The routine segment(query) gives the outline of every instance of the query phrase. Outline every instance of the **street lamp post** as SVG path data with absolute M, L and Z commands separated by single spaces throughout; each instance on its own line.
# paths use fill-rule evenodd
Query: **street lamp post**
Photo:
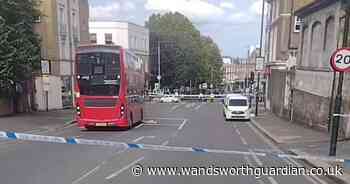
M 157 74 L 158 85 L 159 89 L 161 89 L 160 85 L 161 79 L 161 75 L 160 60 L 161 59 L 160 52 L 160 41 L 158 41 L 158 76 Z
M 263 37 L 264 23 L 265 6 L 265 0 L 263 0 L 262 8 L 261 23 L 260 41 L 259 57 L 261 58 L 262 56 L 262 45 L 263 45 L 262 41 Z M 259 101 L 258 97 L 259 99 L 260 83 L 260 71 L 257 71 L 257 86 L 255 102 L 256 104 L 255 112 L 255 116 L 258 116 L 258 109 Z
M 162 79 L 161 72 L 161 54 L 160 56 L 161 52 L 161 44 L 164 43 L 175 43 L 171 41 L 159 41 L 157 42 L 158 58 L 158 76 L 157 74 L 158 85 L 159 89 L 161 89 L 161 85 L 160 87 L 161 81 L 161 77 Z

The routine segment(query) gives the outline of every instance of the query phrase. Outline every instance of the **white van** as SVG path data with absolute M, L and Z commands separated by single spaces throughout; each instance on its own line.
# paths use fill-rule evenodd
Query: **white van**
M 238 94 L 230 94 L 225 97 L 224 102 L 223 115 L 224 113 L 225 120 L 238 119 L 246 120 L 250 120 L 250 110 L 248 97 Z

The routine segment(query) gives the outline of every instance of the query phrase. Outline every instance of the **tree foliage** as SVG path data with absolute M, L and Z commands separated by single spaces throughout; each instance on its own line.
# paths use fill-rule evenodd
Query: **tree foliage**
M 162 78 L 161 82 L 163 87 L 174 88 L 178 88 L 181 86 L 189 86 L 190 80 L 197 88 L 199 84 L 204 82 L 217 84 L 221 82 L 222 78 L 222 74 L 221 69 L 222 65 L 220 52 L 217 45 L 208 37 L 201 36 L 200 32 L 196 28 L 188 18 L 179 13 L 167 13 L 162 15 L 158 14 L 153 14 L 146 23 L 146 27 L 148 27 L 150 31 L 150 46 L 152 69 L 153 76 L 152 79 L 153 82 L 157 81 L 156 77 L 158 73 L 157 67 L 158 51 L 158 42 L 160 42 L 161 52 L 161 74 Z
M 38 35 L 35 34 L 34 29 L 34 22 L 39 13 L 36 8 L 38 2 L 34 0 L 0 0 L 0 77 L 0 94 L 12 96 L 14 94 L 15 86 L 31 77 L 33 71 L 37 69 L 40 64 L 40 41 Z

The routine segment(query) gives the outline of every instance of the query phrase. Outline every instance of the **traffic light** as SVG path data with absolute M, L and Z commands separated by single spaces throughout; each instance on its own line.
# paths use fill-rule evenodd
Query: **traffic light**
M 253 81 L 254 81 L 255 77 L 255 76 L 254 72 L 251 72 L 250 75 L 250 80 Z

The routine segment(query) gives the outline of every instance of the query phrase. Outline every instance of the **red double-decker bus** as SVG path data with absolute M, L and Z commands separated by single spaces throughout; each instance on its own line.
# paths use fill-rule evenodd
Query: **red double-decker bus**
M 118 46 L 94 45 L 78 47 L 76 55 L 76 86 L 75 84 L 77 114 L 76 119 L 80 128 L 89 129 L 95 127 L 109 127 L 132 128 L 135 123 L 143 120 L 143 104 L 144 86 L 145 80 L 142 60 L 131 52 Z

